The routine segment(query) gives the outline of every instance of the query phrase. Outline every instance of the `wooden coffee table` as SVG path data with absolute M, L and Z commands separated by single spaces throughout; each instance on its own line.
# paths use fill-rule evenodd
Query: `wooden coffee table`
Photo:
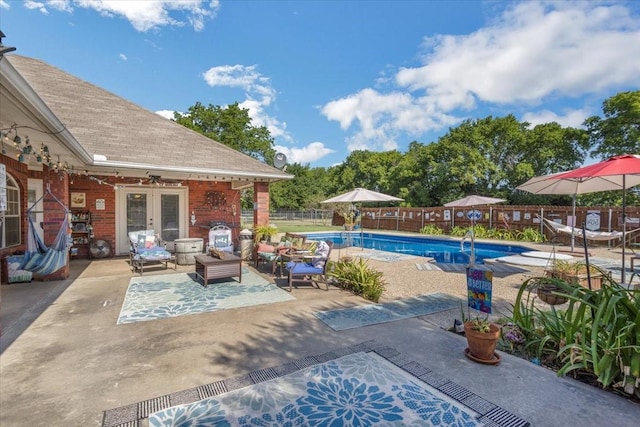
M 242 279 L 242 258 L 235 255 L 226 253 L 224 259 L 220 259 L 207 255 L 197 255 L 194 257 L 195 261 L 195 274 L 203 280 L 203 285 L 206 289 L 209 280 L 214 279 L 233 277 L 238 277 L 240 283 Z

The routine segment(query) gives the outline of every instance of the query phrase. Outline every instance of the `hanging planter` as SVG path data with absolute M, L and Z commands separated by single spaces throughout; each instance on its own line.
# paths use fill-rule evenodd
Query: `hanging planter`
M 568 298 L 561 295 L 554 294 L 554 292 L 562 292 L 558 287 L 551 285 L 542 285 L 537 288 L 536 293 L 540 299 L 548 304 L 553 305 L 560 305 L 566 303 L 568 300 Z

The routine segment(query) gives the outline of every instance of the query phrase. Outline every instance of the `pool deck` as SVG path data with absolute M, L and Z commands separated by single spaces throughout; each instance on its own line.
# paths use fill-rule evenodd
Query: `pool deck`
M 635 426 L 640 418 L 640 405 L 569 378 L 559 378 L 551 371 L 516 357 L 502 353 L 502 362 L 496 366 L 479 365 L 464 357 L 465 339 L 444 329 L 459 314 L 458 310 L 335 332 L 312 315 L 317 311 L 361 305 L 367 301 L 333 287 L 326 291 L 302 286 L 292 291 L 295 300 L 265 305 L 123 325 L 115 325 L 132 274 L 127 259 L 116 258 L 104 260 L 73 260 L 70 279 L 64 281 L 3 285 L 0 289 L 2 334 L 0 338 L 0 426 L 102 426 L 104 412 L 250 372 L 371 340 L 394 349 L 536 426 L 576 425 L 587 426 Z M 395 262 L 370 261 L 384 271 L 390 283 L 390 300 L 407 293 L 421 293 L 430 287 L 449 286 L 454 294 L 464 287 L 461 274 L 418 270 L 413 259 Z M 516 275 L 496 282 L 496 288 L 511 288 L 522 278 Z M 173 270 L 150 270 L 145 275 L 173 274 Z M 191 272 L 194 266 L 178 266 L 178 272 Z M 285 279 L 274 279 L 279 286 L 285 287 Z M 611 253 L 613 259 L 620 254 Z

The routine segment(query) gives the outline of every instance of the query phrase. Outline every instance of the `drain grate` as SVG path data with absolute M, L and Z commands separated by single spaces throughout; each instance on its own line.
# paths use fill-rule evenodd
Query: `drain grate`
M 170 399 L 168 395 L 143 401 L 138 403 L 138 418 L 147 418 L 149 414 L 165 409 L 170 407 Z
M 254 371 L 249 374 L 254 383 L 258 383 L 266 381 L 272 379 L 280 377 L 274 370 L 270 368 L 260 370 Z
M 198 393 L 201 399 L 203 399 L 219 395 L 228 391 L 225 385 L 224 381 L 218 381 L 213 383 L 197 387 Z

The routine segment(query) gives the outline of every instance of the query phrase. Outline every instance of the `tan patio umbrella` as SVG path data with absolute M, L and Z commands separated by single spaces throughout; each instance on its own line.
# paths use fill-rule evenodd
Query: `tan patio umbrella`
M 471 250 L 469 266 L 474 266 L 475 262 L 475 224 L 476 220 L 474 207 L 479 206 L 504 202 L 507 200 L 503 199 L 495 198 L 477 195 L 471 195 L 445 204 L 444 207 L 471 207 L 472 213 L 471 217 L 470 217 L 472 225 L 471 236 Z
M 374 191 L 362 188 L 356 188 L 350 191 L 323 201 L 321 203 L 325 204 L 332 203 L 349 203 L 351 204 L 369 202 L 383 202 L 402 201 L 403 199 L 397 197 Z M 361 246 L 363 249 L 363 228 L 361 224 L 360 228 L 361 234 Z
M 536 194 L 561 195 L 571 195 L 573 200 L 572 216 L 575 218 L 576 206 L 576 198 L 578 194 L 584 194 L 594 192 L 602 191 L 623 190 L 623 184 L 622 176 L 615 177 L 603 176 L 584 177 L 581 179 L 566 177 L 567 172 L 561 172 L 547 175 L 534 177 L 517 187 L 516 189 Z M 631 175 L 626 175 L 626 189 L 640 184 L 640 175 Z M 574 252 L 575 242 L 575 236 L 573 231 L 571 237 L 571 251 Z M 575 230 L 575 224 L 572 224 L 572 229 Z

